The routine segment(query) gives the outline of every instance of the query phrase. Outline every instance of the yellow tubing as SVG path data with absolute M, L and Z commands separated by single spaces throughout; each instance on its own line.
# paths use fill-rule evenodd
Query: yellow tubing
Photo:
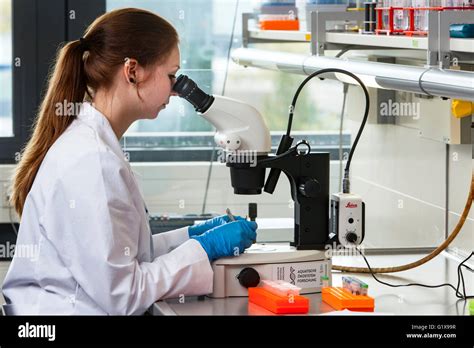
M 461 230 L 468 215 L 471 207 L 474 194 L 474 172 L 471 178 L 471 182 L 470 191 L 468 196 L 467 201 L 462 214 L 457 224 L 449 236 L 445 241 L 429 254 L 421 259 L 417 261 L 407 264 L 399 266 L 394 267 L 378 268 L 372 268 L 373 273 L 391 273 L 403 271 L 411 269 L 419 266 L 424 264 L 429 261 L 435 257 L 448 247 L 450 243 L 454 240 Z M 334 265 L 332 267 L 333 270 L 338 270 L 343 272 L 360 273 L 370 273 L 370 269 L 363 267 L 350 267 Z

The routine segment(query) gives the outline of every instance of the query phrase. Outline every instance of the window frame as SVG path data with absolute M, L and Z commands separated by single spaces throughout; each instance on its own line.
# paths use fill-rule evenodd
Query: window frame
M 219 149 L 214 144 L 214 133 L 210 132 L 198 132 L 198 135 L 183 132 L 182 137 L 185 141 L 188 136 L 199 140 L 195 141 L 196 145 L 188 147 L 179 147 L 175 149 L 165 146 L 161 147 L 158 145 L 147 148 L 142 144 L 146 143 L 159 142 L 161 138 L 166 144 L 166 136 L 154 136 L 153 133 L 142 135 L 131 135 L 126 137 L 126 141 L 121 140 L 122 147 L 126 155 L 130 162 L 172 162 L 193 161 L 191 162 L 211 161 L 211 155 L 214 162 L 218 159 Z M 299 141 L 305 139 L 310 143 L 312 152 L 329 152 L 331 160 L 339 160 L 339 134 L 336 132 L 308 132 L 296 131 L 291 134 L 294 139 L 293 146 Z M 271 131 L 272 153 L 276 153 L 281 137 L 285 131 Z M 351 135 L 347 132 L 343 132 L 343 141 L 342 152 L 347 154 L 350 150 Z M 169 138 L 175 137 L 175 135 L 170 135 Z
M 36 54 L 35 45 L 32 44 L 36 38 L 36 8 L 31 0 L 11 0 L 12 12 L 12 85 L 12 116 L 13 136 L 9 137 L 0 137 L 0 146 L 2 150 L 0 153 L 0 163 L 15 163 L 15 159 L 16 155 L 20 150 L 26 139 L 26 125 L 28 122 L 26 115 L 30 113 L 33 104 L 35 100 L 34 92 L 36 84 Z M 21 60 L 21 66 L 15 68 L 16 56 Z M 25 83 L 26 76 L 30 75 L 33 83 Z M 21 35 L 22 40 L 18 39 Z
M 89 23 L 98 16 L 105 12 L 105 0 L 12 0 L 12 111 L 13 137 L 0 137 L 0 164 L 14 164 L 18 162 L 19 154 L 29 139 L 34 119 L 45 91 L 50 67 L 56 56 L 58 48 L 62 43 L 79 38 Z M 71 10 L 75 11 L 76 16 L 74 20 L 69 19 L 68 15 Z M 20 65 L 16 66 L 17 57 L 20 61 Z

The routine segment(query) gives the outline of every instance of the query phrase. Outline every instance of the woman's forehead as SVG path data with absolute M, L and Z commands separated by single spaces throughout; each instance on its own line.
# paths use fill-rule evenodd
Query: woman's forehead
M 173 68 L 177 67 L 178 68 L 179 68 L 180 58 L 180 52 L 178 46 L 174 47 L 169 57 L 168 58 L 167 63 Z

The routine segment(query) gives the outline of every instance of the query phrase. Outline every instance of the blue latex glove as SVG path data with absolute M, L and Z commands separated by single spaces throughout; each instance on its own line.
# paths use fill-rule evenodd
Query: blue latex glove
M 244 252 L 245 249 L 251 246 L 254 240 L 256 240 L 256 230 L 258 226 L 255 222 L 244 219 L 218 226 L 200 235 L 193 236 L 190 238 L 198 241 L 206 252 L 210 261 L 223 257 L 230 256 L 236 256 Z
M 191 226 L 189 226 L 188 231 L 190 237 L 197 235 L 199 235 L 215 227 L 223 225 L 227 223 L 231 222 L 228 216 L 226 215 L 220 215 L 222 216 L 215 217 Z M 245 220 L 245 219 L 239 216 L 234 216 L 236 220 L 237 221 L 241 220 Z

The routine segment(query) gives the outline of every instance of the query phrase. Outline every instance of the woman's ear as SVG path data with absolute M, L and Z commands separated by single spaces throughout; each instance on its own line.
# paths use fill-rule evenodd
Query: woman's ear
M 127 57 L 126 59 L 125 57 L 124 63 L 123 72 L 127 82 L 136 85 L 137 83 L 137 70 L 138 64 L 137 60 L 132 58 L 132 59 Z

